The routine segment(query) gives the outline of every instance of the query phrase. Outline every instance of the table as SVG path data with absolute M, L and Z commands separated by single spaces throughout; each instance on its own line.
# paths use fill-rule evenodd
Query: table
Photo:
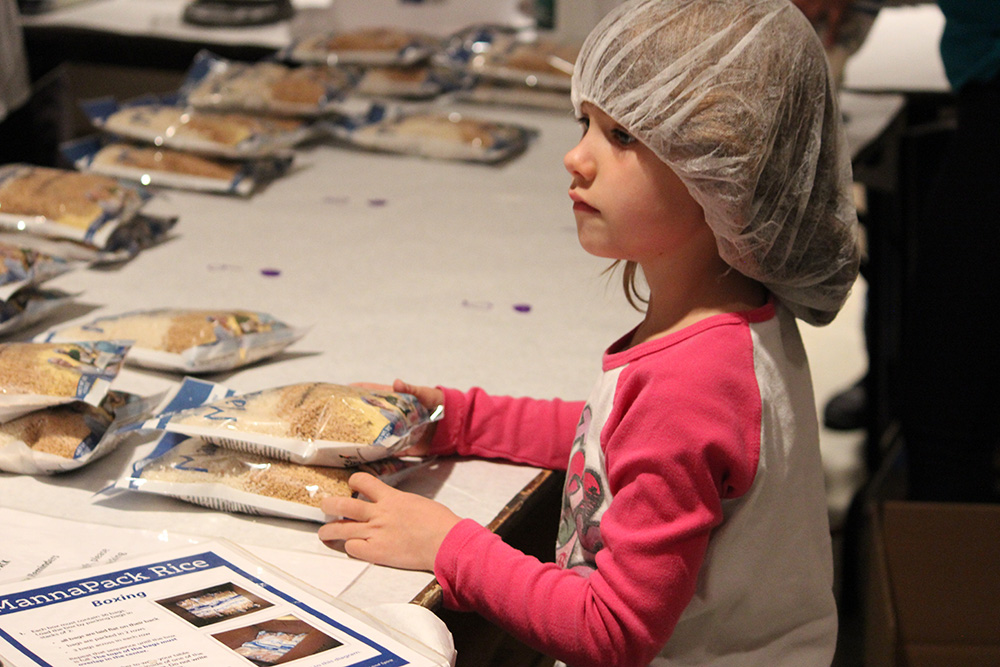
M 398 376 L 413 382 L 465 387 L 477 384 L 495 393 L 582 398 L 600 371 L 600 351 L 639 318 L 601 274 L 604 263 L 579 249 L 560 155 L 577 140 L 578 129 L 568 115 L 469 107 L 467 113 L 534 126 L 541 132 L 523 156 L 500 167 L 440 162 L 315 145 L 299 152 L 294 172 L 249 199 L 165 191 L 151 207 L 180 215 L 175 237 L 115 269 L 76 271 L 51 283 L 81 295 L 68 315 L 80 319 L 156 306 L 240 307 L 264 311 L 311 330 L 279 359 L 215 378 L 240 392 L 308 380 L 390 382 Z M 47 479 L 0 474 L 2 506 L 128 527 L 150 527 L 227 537 L 245 545 L 272 545 L 324 554 L 313 524 L 224 514 L 139 493 L 100 501 L 91 496 L 127 466 L 129 452 L 121 451 L 76 472 Z M 559 483 L 537 468 L 472 460 L 443 462 L 432 474 L 408 482 L 407 488 L 433 496 L 485 525 L 500 516 L 499 528 L 526 515 L 517 508 L 537 489 Z M 420 596 L 433 576 L 372 566 L 343 595 L 347 601 L 364 606 L 384 601 L 406 601 Z M 173 384 L 175 376 L 126 369 L 115 382 L 118 388 L 148 395 Z M 278 277 L 261 274 L 264 268 L 280 270 Z

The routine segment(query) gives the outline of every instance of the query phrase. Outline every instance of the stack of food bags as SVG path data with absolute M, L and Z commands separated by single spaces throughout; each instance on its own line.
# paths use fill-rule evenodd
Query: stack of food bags
M 580 44 L 531 35 L 510 28 L 494 26 L 471 26 L 454 35 L 446 41 L 436 59 L 439 64 L 466 73 L 469 77 L 468 83 L 456 94 L 456 98 L 463 101 L 519 106 L 568 112 L 572 109 L 569 93 L 574 64 L 579 52 Z
M 143 399 L 110 390 L 110 386 L 120 369 L 128 349 L 128 345 L 109 342 L 89 343 L 0 343 L 0 471 L 28 474 L 50 474 L 76 469 L 108 453 L 119 444 L 123 432 L 118 427 L 132 415 L 143 414 Z
M 180 90 L 174 95 L 148 96 L 123 102 L 108 98 L 88 101 L 82 107 L 102 136 L 68 146 L 64 152 L 79 168 L 136 180 L 148 185 L 249 196 L 262 185 L 286 173 L 293 160 L 293 148 L 319 136 L 315 119 L 334 112 L 350 81 L 347 72 L 328 66 L 292 67 L 272 61 L 249 63 L 229 60 L 204 51 L 197 55 Z
M 496 122 L 470 116 L 436 106 L 421 105 L 415 101 L 427 101 L 458 90 L 466 85 L 467 74 L 459 68 L 437 64 L 442 40 L 425 34 L 400 29 L 375 27 L 347 31 L 318 33 L 302 37 L 278 55 L 282 59 L 305 66 L 321 63 L 349 68 L 354 74 L 348 97 L 354 104 L 342 103 L 342 114 L 329 126 L 331 134 L 345 146 L 369 150 L 437 159 L 489 163 L 502 162 L 518 155 L 525 150 L 535 132 L 516 124 Z
M 248 195 L 263 183 L 286 172 L 292 160 L 291 148 L 313 136 L 312 129 L 299 119 L 260 116 L 238 112 L 213 112 L 194 109 L 179 95 L 156 96 L 150 95 L 123 102 L 108 97 L 82 103 L 83 110 L 101 134 L 64 146 L 63 153 L 80 170 L 110 175 L 135 181 L 149 186 Z
M 6 334 L 34 323 L 71 300 L 71 294 L 58 290 L 42 289 L 39 284 L 72 269 L 88 265 L 127 261 L 142 250 L 161 241 L 176 223 L 176 217 L 150 214 L 144 208 L 151 195 L 146 189 L 124 183 L 115 178 L 96 174 L 84 174 L 73 170 L 18 163 L 0 165 L 0 252 L 4 259 L 4 270 L 0 277 L 0 334 Z
M 113 488 L 165 495 L 221 510 L 324 522 L 327 518 L 319 507 L 325 497 L 353 495 L 346 481 L 356 471 L 366 471 L 391 484 L 430 461 L 399 457 L 439 415 L 428 413 L 412 395 L 319 382 L 302 383 L 238 395 L 223 386 L 187 377 L 157 416 L 143 423 L 140 428 L 160 433 L 151 454 L 135 462 L 129 474 L 116 482 Z

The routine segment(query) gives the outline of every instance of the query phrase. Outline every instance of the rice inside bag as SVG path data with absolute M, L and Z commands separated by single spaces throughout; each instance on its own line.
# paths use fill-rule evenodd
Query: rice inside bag
M 112 101 L 100 100 L 83 105 L 95 126 L 105 131 L 123 137 L 168 148 L 231 159 L 244 159 L 266 157 L 282 154 L 315 135 L 315 130 L 299 119 L 256 116 L 239 112 L 220 112 L 200 111 L 181 104 L 168 104 L 157 101 L 141 102 L 120 106 Z
M 11 231 L 31 233 L 103 246 L 118 226 L 130 221 L 149 197 L 148 193 L 123 184 L 116 179 L 101 175 L 61 169 L 22 164 L 0 165 L 0 227 Z
M 229 60 L 203 52 L 196 57 L 181 91 L 188 103 L 195 108 L 214 111 L 229 110 L 297 117 L 312 117 L 337 111 L 337 103 L 353 82 L 346 70 L 326 64 L 310 64 L 294 67 L 267 60 L 250 63 Z
M 485 80 L 503 82 L 521 87 L 536 88 L 569 92 L 574 65 L 579 53 L 580 44 L 547 38 L 526 39 L 524 34 L 507 27 L 486 25 L 482 26 L 470 26 L 449 38 L 435 58 L 439 64 L 473 73 Z
M 64 146 L 62 152 L 78 169 L 138 183 L 149 186 L 248 196 L 260 186 L 285 174 L 294 160 L 292 153 L 249 160 L 237 161 L 200 155 L 167 148 L 113 141 L 106 143 L 95 137 L 89 137 Z
M 154 309 L 98 318 L 88 323 L 50 331 L 39 336 L 39 340 L 48 342 L 90 340 L 128 340 L 132 346 L 126 361 L 144 367 L 193 373 L 215 372 L 237 368 L 277 354 L 304 335 L 306 330 L 292 327 L 266 313 L 244 310 Z
M 18 244 L 8 242 L 0 239 L 0 259 L 3 263 L 0 267 L 0 300 L 6 300 L 18 290 L 27 285 L 36 285 L 76 268 L 76 264 L 60 257 L 55 257 Z
M 356 95 L 379 98 L 425 99 L 437 96 L 447 89 L 457 87 L 458 82 L 425 65 L 415 66 L 395 66 L 365 67 L 351 92 Z
M 142 398 L 112 391 L 98 407 L 78 401 L 33 411 L 0 425 L 0 471 L 34 475 L 59 473 L 77 469 L 114 450 L 123 440 L 126 432 L 120 427 L 131 418 L 139 418 L 157 401 L 159 397 Z
M 404 449 L 421 435 L 428 424 L 440 418 L 440 413 L 430 414 L 413 395 L 327 383 L 313 382 L 284 386 L 230 397 L 198 407 L 163 415 L 146 426 L 197 437 L 230 448 L 303 464 L 344 467 L 386 458 Z
M 430 57 L 438 47 L 440 41 L 426 34 L 396 28 L 382 27 L 366 27 L 352 30 L 311 34 L 296 40 L 284 54 L 285 58 L 295 62 L 364 65 L 412 65 L 423 61 Z
M 534 133 L 522 126 L 467 117 L 457 113 L 415 112 L 400 112 L 375 104 L 363 118 L 346 119 L 332 125 L 331 131 L 334 136 L 354 146 L 367 149 L 439 159 L 494 163 L 508 159 L 524 151 Z
M 37 409 L 79 401 L 98 407 L 105 398 L 110 388 L 110 383 L 117 375 L 129 349 L 129 345 L 110 341 L 37 343 L 15 342 L 0 344 L 0 422 L 5 422 Z
M 390 459 L 348 468 L 302 465 L 218 446 L 197 438 L 165 431 L 160 437 L 152 454 L 134 464 L 131 474 L 115 482 L 114 490 L 129 490 L 168 496 L 217 510 L 324 522 L 329 519 L 320 509 L 321 500 L 331 496 L 349 497 L 353 494 L 346 481 L 356 471 L 369 472 L 389 484 L 395 484 L 407 474 L 426 464 L 428 460 Z

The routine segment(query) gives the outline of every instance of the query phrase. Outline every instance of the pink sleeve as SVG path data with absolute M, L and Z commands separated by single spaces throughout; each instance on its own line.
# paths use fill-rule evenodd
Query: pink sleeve
M 431 453 L 499 458 L 549 469 L 565 470 L 577 423 L 582 412 L 583 402 L 491 396 L 479 388 L 464 392 L 442 388 L 445 394 L 444 419 L 439 423 L 433 440 Z
M 601 437 L 613 500 L 601 519 L 601 547 L 596 556 L 597 570 L 583 572 L 562 569 L 520 553 L 474 522 L 464 519 L 448 535 L 436 559 L 435 574 L 443 587 L 446 606 L 479 612 L 542 651 L 577 667 L 647 664 L 664 645 L 694 592 L 711 531 L 722 519 L 721 498 L 745 493 L 754 478 L 759 448 L 759 398 L 755 384 L 739 389 L 753 393 L 734 403 L 732 395 L 703 383 L 703 387 L 656 386 L 656 379 L 628 377 L 623 372 L 614 407 Z

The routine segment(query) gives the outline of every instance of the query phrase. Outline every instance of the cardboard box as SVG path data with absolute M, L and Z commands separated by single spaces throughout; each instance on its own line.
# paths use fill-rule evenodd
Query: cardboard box
M 1000 667 L 1000 505 L 911 502 L 891 499 L 879 502 L 870 509 L 870 543 L 865 615 L 865 664 L 872 667 Z

